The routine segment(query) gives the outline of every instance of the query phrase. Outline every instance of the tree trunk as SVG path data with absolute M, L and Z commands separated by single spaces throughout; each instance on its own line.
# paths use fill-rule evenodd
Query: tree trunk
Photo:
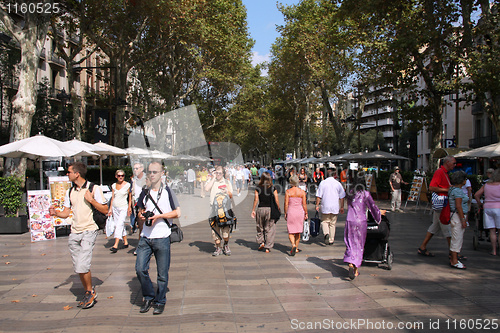
M 24 25 L 21 27 L 15 24 L 14 20 L 2 9 L 0 9 L 0 18 L 4 26 L 19 43 L 21 50 L 21 59 L 19 65 L 19 87 L 12 103 L 13 115 L 12 114 L 13 121 L 10 134 L 10 142 L 22 139 L 28 138 L 30 135 L 32 119 L 36 109 L 37 75 L 39 56 L 44 44 L 48 29 L 50 16 L 27 12 L 24 16 Z M 7 175 L 14 175 L 25 179 L 26 164 L 26 160 L 16 161 L 11 159 L 7 159 L 4 166 Z M 51 3 L 54 1 L 48 0 L 44 0 L 44 3 Z
M 12 103 L 13 113 L 13 121 L 10 136 L 10 142 L 16 141 L 30 137 L 32 119 L 36 109 L 37 74 L 39 57 L 42 46 L 48 27 L 48 22 L 45 28 L 45 35 L 39 41 L 36 26 L 29 29 L 24 30 L 23 38 L 20 42 L 21 46 L 21 60 L 19 64 L 19 87 Z M 26 168 L 26 159 L 19 160 L 7 159 L 5 164 L 6 174 L 20 177 L 24 179 Z M 25 24 L 31 23 L 31 25 L 36 24 L 32 19 Z

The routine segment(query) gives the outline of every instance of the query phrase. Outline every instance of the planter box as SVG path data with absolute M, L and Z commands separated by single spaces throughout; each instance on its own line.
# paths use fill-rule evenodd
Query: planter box
M 375 193 L 371 192 L 371 195 L 374 200 L 387 200 L 391 199 L 391 194 L 388 192 L 379 192 Z
M 29 231 L 28 224 L 28 215 L 23 215 L 18 217 L 3 217 L 5 216 L 0 217 L 0 234 L 20 234 L 25 233 Z

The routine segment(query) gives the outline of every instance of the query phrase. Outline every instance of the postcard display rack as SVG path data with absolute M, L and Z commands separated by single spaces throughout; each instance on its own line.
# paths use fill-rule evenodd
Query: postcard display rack
M 64 201 L 64 197 L 67 189 L 71 186 L 68 177 L 49 177 L 50 190 L 46 190 L 28 191 L 28 201 L 31 241 L 34 242 L 55 239 L 56 235 L 55 228 L 59 226 L 66 226 L 71 225 L 72 215 L 65 219 L 50 217 L 49 209 L 50 205 L 54 205 L 58 211 L 62 211 L 63 209 L 62 205 Z
M 418 207 L 421 200 L 422 199 L 424 200 L 422 201 L 427 201 L 427 197 L 421 198 L 422 195 L 426 193 L 427 189 L 426 178 L 422 176 L 414 176 L 411 187 L 410 192 L 406 201 L 405 205 L 405 209 L 409 201 L 416 202 L 416 208 Z
M 372 174 L 365 174 L 366 190 L 372 193 L 377 193 L 377 189 L 376 184 L 374 181 L 374 175 Z

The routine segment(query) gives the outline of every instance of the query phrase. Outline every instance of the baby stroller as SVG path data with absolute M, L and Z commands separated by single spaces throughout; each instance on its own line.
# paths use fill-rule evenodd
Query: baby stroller
M 394 256 L 388 241 L 390 233 L 390 223 L 388 219 L 385 215 L 382 215 L 380 224 L 377 224 L 371 214 L 368 211 L 367 229 L 367 233 L 363 257 L 363 261 L 367 263 L 376 263 L 380 265 L 385 265 L 388 270 L 392 269 L 393 260 Z
M 175 193 L 180 194 L 186 192 L 187 192 L 185 187 L 180 177 L 176 177 L 175 179 L 171 180 L 171 181 L 168 185 Z
M 471 209 L 469 213 L 469 221 L 474 231 L 473 240 L 473 250 L 477 250 L 479 246 L 481 241 L 489 241 L 489 232 L 484 229 L 483 220 L 483 211 L 479 209 L 476 203 L 471 204 Z

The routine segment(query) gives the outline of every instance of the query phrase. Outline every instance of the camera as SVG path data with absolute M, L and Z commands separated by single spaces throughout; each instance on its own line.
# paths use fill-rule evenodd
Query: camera
M 152 220 L 149 219 L 155 215 L 154 213 L 149 211 L 146 211 L 142 213 L 142 215 L 145 219 L 145 222 L 144 222 L 146 226 L 151 226 L 152 224 Z

